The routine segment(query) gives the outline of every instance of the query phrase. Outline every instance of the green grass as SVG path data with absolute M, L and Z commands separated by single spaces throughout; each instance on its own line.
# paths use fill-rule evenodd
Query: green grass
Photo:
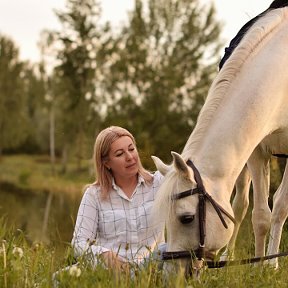
M 288 257 L 279 258 L 279 269 L 275 270 L 268 266 L 262 265 L 246 265 L 216 269 L 207 269 L 203 271 L 200 281 L 185 278 L 179 274 L 169 274 L 168 278 L 163 277 L 162 271 L 157 270 L 156 263 L 152 263 L 145 269 L 141 271 L 132 279 L 125 274 L 115 275 L 113 271 L 108 271 L 98 266 L 96 270 L 83 261 L 80 265 L 81 275 L 75 275 L 69 269 L 65 271 L 60 270 L 71 263 L 71 249 L 68 242 L 61 245 L 61 254 L 58 245 L 54 242 L 47 244 L 39 242 L 27 241 L 26 232 L 11 226 L 6 219 L 0 217 L 0 288 L 29 287 L 52 287 L 52 275 L 57 271 L 61 271 L 58 275 L 60 282 L 59 287 L 126 287 L 152 287 L 175 287 L 180 288 L 197 287 L 254 287 L 287 287 L 287 275 Z M 19 189 L 30 191 L 53 191 L 53 193 L 66 193 L 71 196 L 80 195 L 83 187 L 86 183 L 93 181 L 93 175 L 89 180 L 88 165 L 88 160 L 83 171 L 77 173 L 76 164 L 70 164 L 67 175 L 62 175 L 60 162 L 56 166 L 56 176 L 52 173 L 48 157 L 40 156 L 32 157 L 23 155 L 5 156 L 0 159 L 0 183 L 9 183 Z M 241 228 L 239 237 L 237 242 L 236 259 L 252 257 L 254 249 L 254 239 L 251 224 L 251 212 L 250 210 Z M 288 247 L 287 227 L 285 226 L 281 243 L 280 250 L 287 251 Z M 64 219 L 67 223 L 71 219 Z
M 40 191 L 51 191 L 54 193 L 66 193 L 72 197 L 80 194 L 86 184 L 94 181 L 94 175 L 89 174 L 89 167 L 92 163 L 88 160 L 83 161 L 83 167 L 79 172 L 75 162 L 70 163 L 65 174 L 61 172 L 62 167 L 60 160 L 56 161 L 55 169 L 55 173 L 52 173 L 52 168 L 48 156 L 43 155 L 39 156 L 21 155 L 10 155 L 0 157 L 0 183 L 13 185 L 19 189 L 30 190 L 35 192 Z
M 264 265 L 246 265 L 216 269 L 207 269 L 203 271 L 200 280 L 186 279 L 179 274 L 171 274 L 166 278 L 164 278 L 162 272 L 156 268 L 156 263 L 151 263 L 147 268 L 142 270 L 133 279 L 124 274 L 115 274 L 115 271 L 108 271 L 99 266 L 96 270 L 84 262 L 80 262 L 78 274 L 70 270 L 60 270 L 69 264 L 69 250 L 68 245 L 66 256 L 61 259 L 57 259 L 54 252 L 54 248 L 40 243 L 28 244 L 25 240 L 22 231 L 14 231 L 6 226 L 4 219 L 0 219 L 0 287 L 6 288 L 15 287 L 52 287 L 52 276 L 55 271 L 60 271 L 57 276 L 60 283 L 58 287 L 120 287 L 126 288 L 129 287 L 180 287 L 222 287 L 241 287 L 245 288 L 249 287 L 253 288 L 258 287 L 287 287 L 287 271 L 288 259 L 284 258 L 280 258 L 280 268 L 276 270 Z

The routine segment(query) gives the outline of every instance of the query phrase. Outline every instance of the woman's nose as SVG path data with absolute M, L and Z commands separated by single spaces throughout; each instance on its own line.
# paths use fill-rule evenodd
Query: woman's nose
M 132 158 L 132 154 L 129 152 L 127 152 L 126 155 L 126 159 L 129 160 Z

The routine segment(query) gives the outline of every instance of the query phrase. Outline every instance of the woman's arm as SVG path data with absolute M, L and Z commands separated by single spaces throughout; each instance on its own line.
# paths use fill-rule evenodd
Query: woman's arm
M 106 267 L 113 269 L 118 269 L 126 271 L 129 266 L 125 258 L 120 257 L 114 252 L 104 247 L 97 244 L 97 234 L 99 223 L 99 208 L 97 204 L 95 192 L 95 188 L 91 187 L 85 191 L 79 207 L 78 212 L 76 223 L 73 235 L 72 243 L 76 256 L 80 256 L 87 253 L 91 256 L 92 253 L 94 260 L 94 262 L 97 263 L 99 259 L 102 260 Z
M 85 192 L 81 201 L 78 211 L 76 223 L 73 235 L 72 244 L 77 257 L 78 256 L 92 252 L 94 256 L 99 255 L 104 252 L 110 251 L 107 248 L 97 245 L 96 241 L 99 222 L 98 211 L 98 207 L 97 205 L 94 187 L 90 186 Z

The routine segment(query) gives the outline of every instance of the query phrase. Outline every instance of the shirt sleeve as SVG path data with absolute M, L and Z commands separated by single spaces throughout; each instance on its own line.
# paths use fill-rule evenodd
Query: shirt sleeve
M 107 248 L 97 245 L 97 235 L 99 218 L 98 214 L 99 210 L 97 203 L 97 199 L 95 193 L 96 188 L 91 186 L 85 192 L 81 201 L 78 212 L 77 217 L 76 223 L 73 235 L 72 244 L 76 257 L 87 253 L 94 256 L 100 255 L 102 253 L 109 251 Z

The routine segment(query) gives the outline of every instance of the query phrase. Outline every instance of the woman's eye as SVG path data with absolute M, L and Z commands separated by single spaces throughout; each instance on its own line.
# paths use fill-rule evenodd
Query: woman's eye
M 119 157 L 124 154 L 122 153 L 124 152 L 116 154 L 116 157 Z

